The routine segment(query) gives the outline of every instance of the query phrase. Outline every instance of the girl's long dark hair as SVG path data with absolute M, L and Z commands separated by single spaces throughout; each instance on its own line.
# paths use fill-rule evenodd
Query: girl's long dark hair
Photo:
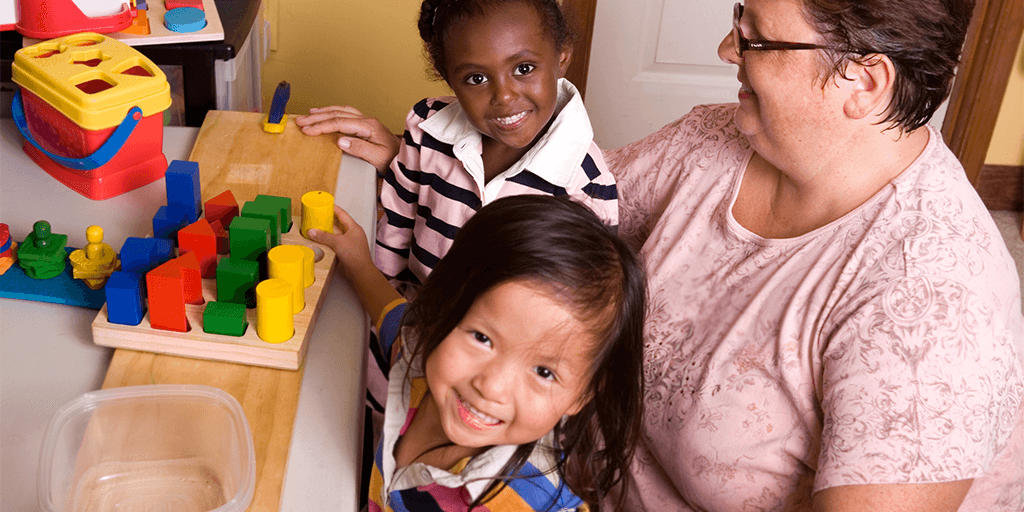
M 413 331 L 417 338 L 413 355 L 423 364 L 429 355 L 460 322 L 477 298 L 500 284 L 516 281 L 539 285 L 564 301 L 580 322 L 588 326 L 595 342 L 590 377 L 584 398 L 590 399 L 580 412 L 555 426 L 555 447 L 561 478 L 578 497 L 595 506 L 613 486 L 624 481 L 640 434 L 643 390 L 642 367 L 643 342 L 642 337 L 646 300 L 645 275 L 640 260 L 624 242 L 588 208 L 565 197 L 526 195 L 499 199 L 482 208 L 458 232 L 453 245 L 428 278 L 404 316 L 403 326 Z M 516 477 L 535 447 L 533 442 L 522 446 L 483 496 L 488 496 L 507 479 Z

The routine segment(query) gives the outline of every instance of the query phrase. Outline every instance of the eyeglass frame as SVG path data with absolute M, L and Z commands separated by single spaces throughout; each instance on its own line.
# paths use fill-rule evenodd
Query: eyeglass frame
M 822 49 L 866 55 L 873 53 L 882 53 L 871 50 L 855 50 L 839 48 L 834 46 L 782 41 L 775 41 L 760 39 L 748 39 L 743 35 L 740 23 L 744 8 L 742 2 L 738 2 L 734 5 L 733 28 L 732 32 L 734 48 L 740 58 L 745 51 L 801 50 L 812 49 Z

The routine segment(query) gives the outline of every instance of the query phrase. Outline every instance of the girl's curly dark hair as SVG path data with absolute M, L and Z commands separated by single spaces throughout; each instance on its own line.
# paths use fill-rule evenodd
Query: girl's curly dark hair
M 444 39 L 453 27 L 470 18 L 486 14 L 489 9 L 499 5 L 520 2 L 534 7 L 544 23 L 546 30 L 557 49 L 567 48 L 573 44 L 573 34 L 556 0 L 426 0 L 422 3 L 417 27 L 424 44 L 424 49 L 431 64 L 435 78 L 447 80 L 447 72 Z

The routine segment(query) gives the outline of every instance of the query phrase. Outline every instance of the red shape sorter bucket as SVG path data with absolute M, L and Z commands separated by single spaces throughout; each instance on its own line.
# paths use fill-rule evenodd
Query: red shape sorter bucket
M 16 92 L 11 115 L 25 139 L 24 150 L 36 163 L 57 180 L 90 199 L 104 199 L 116 196 L 162 178 L 167 170 L 167 161 L 162 152 L 163 112 L 171 103 L 170 89 L 164 74 L 155 64 L 128 45 L 96 33 L 82 33 L 39 43 L 19 50 L 12 66 L 12 78 L 21 88 Z

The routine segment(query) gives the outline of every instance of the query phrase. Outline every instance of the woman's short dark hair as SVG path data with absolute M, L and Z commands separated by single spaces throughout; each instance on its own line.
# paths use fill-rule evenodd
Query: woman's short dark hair
M 524 195 L 501 198 L 483 207 L 459 230 L 448 253 L 440 260 L 405 313 L 402 327 L 415 333 L 414 357 L 422 363 L 466 315 L 473 303 L 483 294 L 506 282 L 525 282 L 547 291 L 563 303 L 583 325 L 587 325 L 594 342 L 589 382 L 584 395 L 591 398 L 581 411 L 556 426 L 554 449 L 560 456 L 559 470 L 572 492 L 593 505 L 625 476 L 640 435 L 643 388 L 643 330 L 646 302 L 645 270 L 637 255 L 587 207 L 564 196 Z M 515 476 L 535 447 L 534 443 L 521 446 L 503 473 L 506 478 Z
M 896 68 L 893 96 L 887 110 L 887 117 L 882 121 L 905 131 L 911 131 L 925 124 L 949 94 L 974 6 L 974 0 L 803 0 L 808 20 L 828 45 L 840 48 L 865 48 L 886 55 Z M 848 61 L 865 61 L 870 56 L 853 53 L 826 51 L 822 55 L 828 55 L 828 77 L 840 74 Z
M 540 16 L 551 39 L 558 50 L 570 47 L 573 41 L 572 32 L 556 0 L 426 0 L 422 2 L 418 25 L 419 32 L 436 77 L 447 80 L 447 64 L 444 47 L 444 41 L 451 28 L 469 18 L 485 14 L 489 9 L 503 4 L 522 3 L 532 6 Z

